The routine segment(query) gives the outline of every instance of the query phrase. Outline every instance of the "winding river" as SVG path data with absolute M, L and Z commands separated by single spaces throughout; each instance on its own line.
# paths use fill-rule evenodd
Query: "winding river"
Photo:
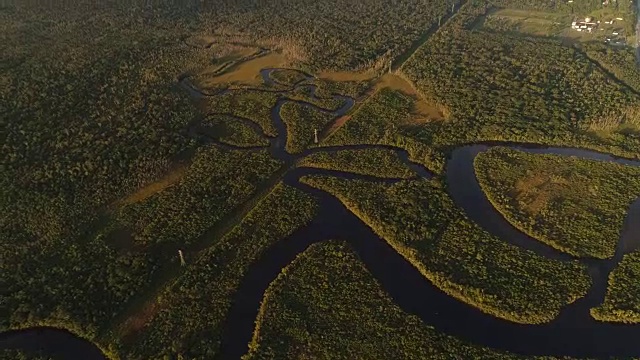
M 385 179 L 337 171 L 298 167 L 286 172 L 283 182 L 314 196 L 319 204 L 318 212 L 312 222 L 270 248 L 250 267 L 233 299 L 233 304 L 226 321 L 219 359 L 238 359 L 247 352 L 247 345 L 251 339 L 260 303 L 268 286 L 293 259 L 312 244 L 330 239 L 344 240 L 350 244 L 368 269 L 401 308 L 408 313 L 414 314 L 440 331 L 472 343 L 526 355 L 549 355 L 606 358 L 612 356 L 625 357 L 640 356 L 640 326 L 598 322 L 589 316 L 589 309 L 602 303 L 606 291 L 608 274 L 619 262 L 624 254 L 640 247 L 640 197 L 630 206 L 614 257 L 606 260 L 580 259 L 588 266 L 594 285 L 585 297 L 567 306 L 553 322 L 539 325 L 518 324 L 489 315 L 446 294 L 430 282 L 411 264 L 330 194 L 299 182 L 301 177 L 314 174 L 392 183 L 401 179 Z M 463 209 L 469 218 L 494 235 L 514 245 L 546 257 L 562 261 L 574 260 L 572 256 L 558 251 L 520 232 L 501 216 L 487 199 L 476 179 L 473 162 L 477 155 L 493 146 L 505 146 L 532 153 L 563 155 L 640 166 L 640 161 L 616 158 L 605 154 L 579 149 L 513 144 L 471 144 L 451 151 L 446 170 L 448 192 L 458 206 Z M 421 165 L 410 161 L 406 150 L 390 146 L 366 145 L 312 148 L 296 155 L 286 153 L 287 128 L 278 111 L 287 102 L 294 101 L 338 117 L 347 113 L 355 103 L 353 98 L 335 96 L 344 104 L 337 109 L 323 109 L 311 103 L 287 98 L 285 93 L 299 87 L 308 87 L 313 101 L 318 100 L 315 86 L 303 83 L 313 78 L 305 73 L 305 78 L 288 90 L 276 90 L 283 94 L 272 110 L 272 119 L 278 135 L 268 140 L 271 155 L 289 164 L 314 152 L 333 152 L 346 149 L 386 148 L 395 150 L 401 161 L 415 171 L 418 177 L 428 178 L 433 175 Z M 95 346 L 63 330 L 40 328 L 0 333 L 0 348 L 42 349 L 53 354 L 62 346 L 82 353 L 84 359 L 105 359 Z M 193 95 L 199 97 L 212 95 L 200 92 L 184 78 L 180 83 Z M 265 69 L 261 73 L 266 84 L 284 86 L 271 78 L 272 72 L 279 69 Z M 196 124 L 188 132 L 207 138 L 206 132 Z M 236 117 L 239 121 L 250 122 L 250 120 Z M 208 140 L 222 147 L 216 140 Z

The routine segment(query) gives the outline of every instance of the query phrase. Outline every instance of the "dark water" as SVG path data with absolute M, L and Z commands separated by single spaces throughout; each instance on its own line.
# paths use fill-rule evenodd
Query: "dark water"
M 319 204 L 318 213 L 309 225 L 298 230 L 269 249 L 250 268 L 233 299 L 233 304 L 225 324 L 225 332 L 219 359 L 237 359 L 247 352 L 258 310 L 267 287 L 290 262 L 313 243 L 331 239 L 345 240 L 352 246 L 368 269 L 403 310 L 415 315 L 442 332 L 476 344 L 526 355 L 550 355 L 607 358 L 611 356 L 625 357 L 640 356 L 640 326 L 603 323 L 593 320 L 589 314 L 589 309 L 601 303 L 606 292 L 607 276 L 620 260 L 622 255 L 640 247 L 640 198 L 631 205 L 614 258 L 607 260 L 585 259 L 594 283 L 587 296 L 566 307 L 554 322 L 541 325 L 522 325 L 493 317 L 447 295 L 427 280 L 422 274 L 336 199 L 324 192 L 298 182 L 302 176 L 314 174 L 392 183 L 398 179 L 382 179 L 337 171 L 303 168 L 296 168 L 285 175 L 284 182 L 314 196 Z M 486 198 L 476 179 L 473 164 L 476 155 L 493 145 L 466 145 L 454 150 L 448 162 L 446 174 L 449 194 L 470 219 L 505 241 L 543 256 L 562 261 L 573 260 L 572 256 L 560 252 L 518 231 L 495 210 Z M 95 346 L 63 330 L 49 329 L 30 329 L 0 334 L 0 348 L 42 349 L 51 354 L 62 351 L 73 356 L 68 358 L 99 359 L 105 358 Z M 288 163 L 313 153 L 323 151 L 333 152 L 346 149 L 385 148 L 394 150 L 403 162 L 424 179 L 433 175 L 421 165 L 410 161 L 405 150 L 389 146 L 367 145 L 336 147 L 312 148 L 299 155 L 286 153 L 286 125 L 279 115 L 280 107 L 291 100 L 340 117 L 354 105 L 354 99 L 335 95 L 345 104 L 338 109 L 322 109 L 310 103 L 280 97 L 271 113 L 278 136 L 270 140 L 269 150 L 273 156 Z M 528 152 L 573 156 L 640 166 L 640 161 L 620 159 L 604 154 L 577 149 L 508 144 L 509 147 Z M 270 76 L 275 69 L 265 69 L 261 73 L 267 85 L 279 85 Z M 302 84 L 311 75 L 306 75 L 306 79 L 295 85 L 309 87 L 312 98 L 316 101 L 315 86 Z M 198 92 L 197 96 L 210 96 L 199 91 L 182 80 L 186 90 Z
M 0 349 L 20 349 L 31 353 L 44 354 L 55 359 L 73 359 L 102 360 L 107 359 L 98 348 L 93 343 L 62 329 L 42 327 L 17 330 L 0 333 Z

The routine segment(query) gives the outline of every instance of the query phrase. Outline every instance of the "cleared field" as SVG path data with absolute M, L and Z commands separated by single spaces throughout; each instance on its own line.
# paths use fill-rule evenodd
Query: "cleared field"
M 482 15 L 474 22 L 473 29 L 480 30 L 509 33 L 514 35 L 550 37 L 555 37 L 564 41 L 568 44 L 579 42 L 603 42 L 606 38 L 613 39 L 612 44 L 622 40 L 619 45 L 634 45 L 634 29 L 636 16 L 633 3 L 629 0 L 620 0 L 606 5 L 584 3 L 568 6 L 577 8 L 568 11 L 560 9 L 531 7 L 518 8 L 517 4 L 504 4 L 508 7 L 491 8 L 486 15 Z M 571 28 L 572 21 L 581 21 L 589 17 L 595 25 L 593 32 L 583 28 L 579 31 Z
M 200 87 L 207 88 L 215 87 L 221 84 L 246 85 L 262 85 L 262 79 L 259 72 L 264 68 L 285 67 L 288 65 L 288 60 L 282 53 L 272 52 L 262 56 L 260 56 L 250 60 L 242 62 L 233 66 L 226 72 L 221 75 L 212 77 L 201 76 L 196 84 Z
M 461 10 L 458 16 L 430 38 L 403 67 L 402 71 L 421 93 L 450 110 L 449 121 L 424 123 L 418 133 L 418 137 L 435 146 L 442 146 L 472 142 L 480 140 L 530 142 L 585 147 L 632 157 L 637 157 L 640 139 L 628 130 L 628 119 L 621 115 L 628 109 L 640 103 L 640 96 L 597 65 L 580 50 L 562 45 L 557 39 L 517 36 L 502 32 L 471 31 L 467 27 L 486 11 L 483 7 L 468 6 Z M 594 125 L 602 123 L 602 119 L 611 116 L 616 120 L 607 123 L 608 137 L 595 136 L 591 130 Z
M 571 24 L 571 16 L 566 14 L 550 13 L 512 9 L 495 9 L 477 23 L 476 29 L 518 33 L 542 36 L 560 36 Z
M 477 156 L 475 163 L 476 174 L 484 192 L 497 209 L 515 226 L 535 238 L 565 252 L 582 257 L 609 258 L 614 255 L 627 211 L 631 203 L 640 196 L 640 168 L 551 155 L 528 154 L 505 148 L 493 148 Z

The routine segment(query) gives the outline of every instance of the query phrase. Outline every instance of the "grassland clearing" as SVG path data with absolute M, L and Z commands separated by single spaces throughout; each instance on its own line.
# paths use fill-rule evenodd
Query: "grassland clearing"
M 244 85 L 251 85 L 256 86 L 262 84 L 262 79 L 259 71 L 265 68 L 285 67 L 290 63 L 283 54 L 276 52 L 270 52 L 265 55 L 261 56 L 230 66 L 223 74 L 212 77 L 202 77 L 197 83 L 198 86 L 204 88 L 214 88 L 221 84 L 232 84 L 237 86 Z
M 550 155 L 535 155 L 504 148 L 493 148 L 476 158 L 475 164 L 477 177 L 484 192 L 495 207 L 515 226 L 525 233 L 562 251 L 581 257 L 611 258 L 614 254 L 629 205 L 640 195 L 640 169 L 628 166 Z
M 489 10 L 486 16 L 481 16 L 480 20 L 476 22 L 475 30 L 485 30 L 502 31 L 540 36 L 560 36 L 571 24 L 571 16 L 566 14 L 516 9 L 496 9 Z
M 123 199 L 118 201 L 113 205 L 117 206 L 124 206 L 140 202 L 166 189 L 181 180 L 186 173 L 189 165 L 187 164 L 179 164 L 169 171 L 166 175 L 155 181 L 137 190 Z

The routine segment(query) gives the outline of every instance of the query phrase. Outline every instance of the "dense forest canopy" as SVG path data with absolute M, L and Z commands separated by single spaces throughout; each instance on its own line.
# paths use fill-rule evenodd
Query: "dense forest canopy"
M 296 231 L 322 221 L 321 192 L 333 194 L 439 288 L 456 299 L 506 322 L 546 323 L 587 294 L 592 280 L 584 263 L 551 259 L 512 244 L 470 220 L 448 193 L 446 174 L 452 149 L 471 143 L 491 141 L 517 142 L 586 148 L 629 158 L 640 158 L 640 72 L 632 48 L 552 34 L 541 35 L 523 30 L 514 20 L 486 21 L 495 11 L 508 10 L 570 18 L 604 10 L 600 0 L 294 0 L 147 0 L 73 1 L 5 0 L 0 3 L 0 124 L 2 131 L 0 174 L 0 330 L 47 325 L 67 329 L 99 345 L 108 356 L 137 359 L 187 356 L 209 358 L 219 355 L 234 295 L 256 262 Z M 606 302 L 591 314 L 599 320 L 637 322 L 636 287 L 627 285 L 638 269 L 638 254 L 627 256 L 618 270 L 612 273 Z M 451 339 L 393 307 L 387 315 L 432 339 L 443 339 L 454 348 L 476 354 L 495 353 Z M 323 270 L 334 271 L 342 258 L 357 261 L 349 248 L 333 243 L 305 254 L 326 254 L 332 262 Z M 382 290 L 355 261 L 347 270 L 373 294 Z M 611 0 L 610 11 L 636 15 L 631 0 Z M 292 181 L 289 175 L 297 170 L 325 174 Z M 275 327 L 287 322 L 272 312 L 260 315 Z M 331 302 L 326 292 L 304 300 L 313 305 Z M 385 179 L 386 184 L 347 178 L 360 176 Z M 314 273 L 298 262 L 300 280 Z M 22 352 L 0 351 L 0 356 L 27 358 Z M 390 302 L 386 294 L 361 308 Z M 281 277 L 271 288 L 290 289 Z M 273 297 L 268 307 L 278 310 L 280 297 Z M 628 195 L 618 180 L 614 191 Z M 607 258 L 615 239 L 607 239 Z

